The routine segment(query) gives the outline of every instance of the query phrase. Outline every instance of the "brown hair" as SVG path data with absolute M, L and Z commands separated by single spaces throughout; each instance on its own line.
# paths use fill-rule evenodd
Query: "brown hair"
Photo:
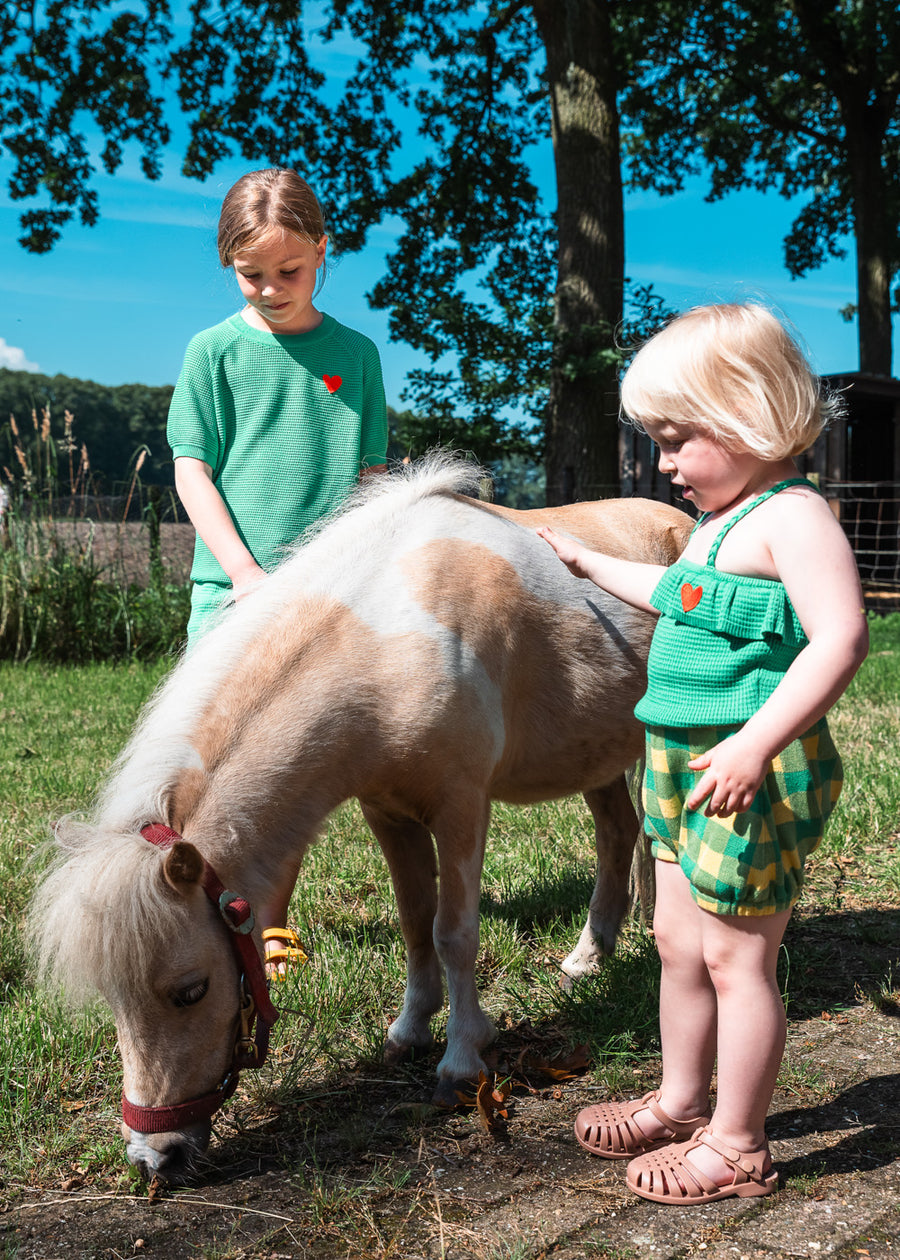
M 231 187 L 224 198 L 219 220 L 217 244 L 220 261 L 223 267 L 231 267 L 235 256 L 279 228 L 316 245 L 325 234 L 323 214 L 317 198 L 308 184 L 294 170 L 283 168 L 270 168 L 247 173 Z

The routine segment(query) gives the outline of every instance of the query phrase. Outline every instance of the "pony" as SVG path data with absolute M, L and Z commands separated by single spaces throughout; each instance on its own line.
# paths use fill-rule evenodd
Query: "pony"
M 624 774 L 643 753 L 643 732 L 632 711 L 643 690 L 653 618 L 572 577 L 534 530 L 542 522 L 613 554 L 667 566 L 679 555 L 692 522 L 667 505 L 632 498 L 519 512 L 477 500 L 480 470 L 460 459 L 432 457 L 401 471 L 371 479 L 185 653 L 148 702 L 88 816 L 56 824 L 57 857 L 40 881 L 29 915 L 29 936 L 39 976 L 77 1003 L 99 992 L 112 1008 L 123 1067 L 123 1133 L 129 1158 L 147 1176 L 181 1180 L 209 1142 L 211 1113 L 234 1088 L 236 1070 L 265 1056 L 250 1034 L 257 1015 L 257 1044 L 275 1018 L 262 981 L 260 928 L 249 910 L 293 889 L 305 851 L 340 802 L 355 796 L 389 866 L 408 957 L 403 1008 L 388 1030 L 385 1054 L 390 1061 L 431 1047 L 430 1019 L 449 997 L 446 1050 L 438 1066 L 437 1100 L 454 1102 L 456 1087 L 485 1070 L 481 1052 L 496 1034 L 475 989 L 481 870 L 492 799 L 524 804 L 583 792 L 596 824 L 597 878 L 584 931 L 562 968 L 570 977 L 584 976 L 611 950 L 624 912 L 638 823 Z

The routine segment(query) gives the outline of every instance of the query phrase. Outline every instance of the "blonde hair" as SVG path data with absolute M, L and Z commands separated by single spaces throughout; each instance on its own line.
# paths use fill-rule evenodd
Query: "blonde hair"
M 247 173 L 230 188 L 223 201 L 219 220 L 217 244 L 220 261 L 223 267 L 230 267 L 236 255 L 280 229 L 316 245 L 325 234 L 324 218 L 318 200 L 309 185 L 295 171 L 285 168 L 270 168 Z
M 725 448 L 748 451 L 766 460 L 778 460 L 799 454 L 811 446 L 825 425 L 842 409 L 834 397 L 827 395 L 795 339 L 768 309 L 758 304 L 723 304 L 693 308 L 672 321 L 641 348 L 628 369 L 622 383 L 622 412 L 636 427 L 667 422 L 702 426 Z

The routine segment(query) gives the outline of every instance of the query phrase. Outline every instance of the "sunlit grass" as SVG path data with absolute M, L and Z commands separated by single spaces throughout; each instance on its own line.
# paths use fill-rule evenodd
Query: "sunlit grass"
M 115 1131 L 121 1075 L 113 1028 L 102 1009 L 82 1019 L 61 1014 L 30 986 L 20 937 L 23 917 L 53 818 L 88 806 L 100 781 L 127 738 L 140 705 L 164 674 L 166 665 L 96 665 L 78 668 L 2 664 L 0 668 L 0 1010 L 0 1086 L 3 1092 L 0 1132 L 7 1185 L 58 1177 L 72 1167 L 111 1177 L 123 1176 L 124 1156 Z M 593 1064 L 583 1084 L 585 1096 L 639 1091 L 654 1084 L 643 1077 L 657 1065 L 658 963 L 651 933 L 637 918 L 627 922 L 616 955 L 597 976 L 565 992 L 558 968 L 581 929 L 594 880 L 591 817 L 579 798 L 520 810 L 498 805 L 494 812 L 484 873 L 478 981 L 485 1009 L 507 1029 L 526 1019 L 570 1047 L 587 1043 Z M 277 1026 L 270 1062 L 261 1074 L 247 1073 L 223 1123 L 285 1107 L 299 1116 L 314 1103 L 353 1146 L 353 1115 L 344 1116 L 335 1080 L 384 1076 L 379 1054 L 387 1026 L 402 1002 L 406 963 L 387 869 L 353 802 L 336 812 L 304 863 L 290 915 L 312 957 L 275 994 L 285 1011 Z M 873 654 L 837 710 L 833 724 L 846 761 L 847 786 L 829 835 L 813 864 L 805 905 L 839 914 L 846 907 L 900 905 L 895 847 L 900 809 L 893 765 L 900 722 L 900 620 L 899 616 L 874 624 Z M 887 1002 L 897 990 L 894 975 L 867 980 L 860 1001 Z M 409 1078 L 420 1094 L 441 1049 Z M 327 1197 L 345 1193 L 325 1180 L 314 1194 L 327 1215 Z M 811 1086 L 788 1064 L 785 1087 Z M 792 958 L 785 978 L 790 992 L 803 960 Z M 439 1043 L 445 1027 L 444 1014 L 433 1025 Z M 400 1074 L 397 1097 L 407 1089 Z M 316 1173 L 305 1183 L 312 1195 Z

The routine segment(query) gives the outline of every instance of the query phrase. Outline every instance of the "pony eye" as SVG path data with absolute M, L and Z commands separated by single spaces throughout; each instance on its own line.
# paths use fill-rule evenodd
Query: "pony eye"
M 179 1008 L 185 1008 L 196 1004 L 201 1001 L 208 991 L 209 985 L 208 978 L 181 989 L 177 990 L 172 996 L 173 1005 Z

